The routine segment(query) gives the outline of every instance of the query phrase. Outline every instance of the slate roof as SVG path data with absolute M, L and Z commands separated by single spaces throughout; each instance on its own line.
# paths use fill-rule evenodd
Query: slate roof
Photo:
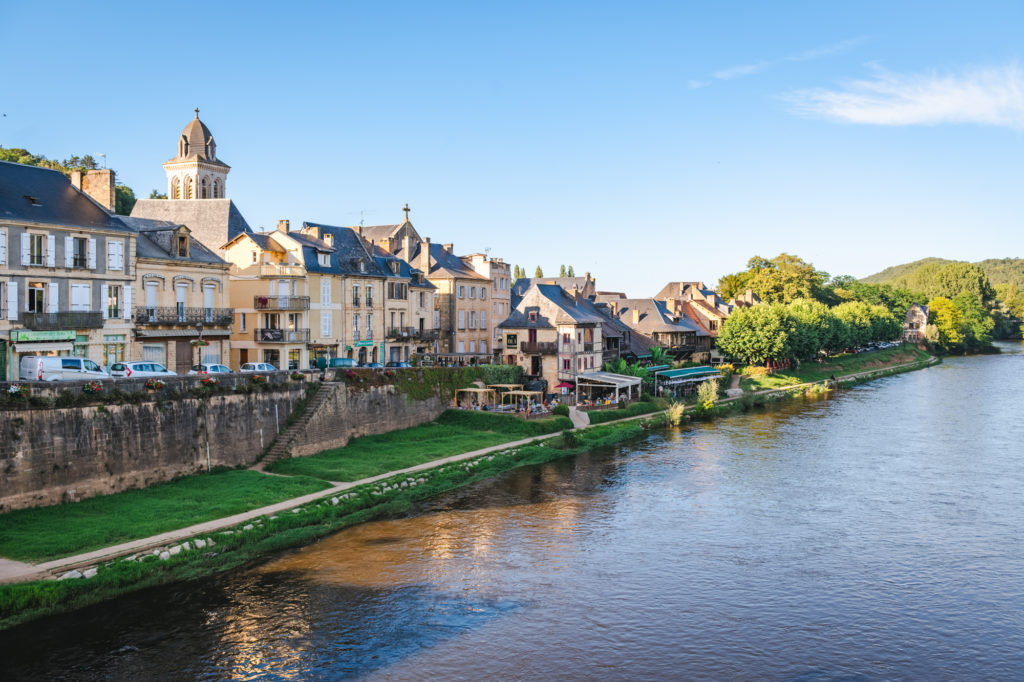
M 418 281 L 413 275 L 414 268 L 406 261 L 377 246 L 375 249 L 375 258 L 380 268 L 384 270 L 389 278 L 398 278 L 407 279 L 410 287 L 435 290 L 437 287 L 425 279 Z M 396 262 L 399 264 L 399 270 L 397 274 L 392 271 L 389 263 Z
M 618 299 L 618 315 L 620 320 L 635 330 L 646 335 L 657 333 L 679 333 L 692 332 L 702 336 L 708 334 L 690 321 L 683 319 L 676 321 L 673 316 L 668 310 L 665 302 L 652 299 Z M 639 322 L 632 323 L 634 310 L 640 310 Z
M 195 232 L 200 228 L 208 226 L 219 228 L 224 225 L 228 232 L 223 241 L 227 242 L 243 232 L 253 232 L 237 207 L 231 199 L 218 199 L 172 200 L 162 199 L 141 199 L 137 201 L 131 213 L 132 217 L 139 217 L 169 221 L 188 226 Z
M 499 328 L 519 329 L 524 328 L 553 328 L 559 324 L 602 324 L 602 317 L 585 298 L 578 300 L 558 286 L 551 284 L 537 284 L 525 291 L 519 304 L 511 313 L 508 318 L 499 324 Z M 534 308 L 538 309 L 536 321 L 530 321 L 528 313 Z
M 191 160 L 201 161 L 208 164 L 229 168 L 228 165 L 215 158 L 209 157 L 206 152 L 207 143 L 212 140 L 213 136 L 209 129 L 198 117 L 198 110 L 195 117 L 184 128 L 181 134 L 188 141 L 188 152 L 185 156 L 178 155 L 165 163 L 176 163 Z
M 567 291 L 577 290 L 583 292 L 588 282 L 593 282 L 585 277 L 545 277 L 535 278 L 520 278 L 515 281 L 512 288 L 512 292 L 516 295 L 522 296 L 533 284 L 555 284 Z
M 317 272 L 330 274 L 385 278 L 389 275 L 370 254 L 356 232 L 352 228 L 304 222 L 303 229 L 315 228 L 321 236 L 328 234 L 332 236 L 332 243 L 328 244 L 326 240 L 296 231 L 287 234 L 302 246 L 306 270 L 310 272 Z M 316 251 L 329 252 L 328 266 L 320 266 Z M 359 262 L 365 262 L 365 271 L 360 271 Z
M 464 263 L 461 258 L 447 251 L 442 244 L 430 242 L 429 246 L 432 263 L 429 272 L 424 273 L 426 277 L 435 278 L 452 278 L 491 281 L 486 277 L 480 274 Z M 410 249 L 411 253 L 406 253 L 404 248 L 400 246 L 394 251 L 395 255 L 410 263 L 419 266 L 422 261 L 422 250 L 428 243 L 424 241 L 412 245 Z M 366 235 L 364 227 L 364 236 Z
M 228 265 L 225 261 L 196 239 L 190 238 L 189 257 L 178 257 L 173 238 L 180 225 L 169 221 L 152 220 L 143 218 L 119 216 L 120 221 L 138 232 L 136 243 L 136 257 L 182 262 L 205 263 L 219 265 Z
M 73 187 L 68 178 L 59 171 L 9 162 L 0 162 L 0 219 L 120 231 L 130 231 L 129 227 L 86 195 Z

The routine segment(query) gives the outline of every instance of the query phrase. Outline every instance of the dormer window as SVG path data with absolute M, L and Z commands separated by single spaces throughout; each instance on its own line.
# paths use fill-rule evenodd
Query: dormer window
M 400 265 L 398 261 L 394 260 L 389 263 L 391 271 L 395 274 L 399 274 L 400 270 Z
M 181 258 L 189 258 L 189 244 L 188 237 L 184 235 L 179 235 L 177 238 L 177 255 Z
M 533 323 L 537 322 L 538 313 L 535 311 L 530 311 L 528 314 L 528 318 L 529 322 Z
M 330 259 L 330 254 L 328 253 L 318 252 L 318 264 L 322 267 L 328 267 Z
M 358 265 L 360 274 L 361 273 L 365 273 L 366 271 L 366 265 L 365 261 L 359 261 L 359 265 Z

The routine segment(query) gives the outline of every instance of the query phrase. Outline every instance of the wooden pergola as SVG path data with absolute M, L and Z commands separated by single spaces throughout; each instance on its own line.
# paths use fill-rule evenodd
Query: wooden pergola
M 467 394 L 470 396 L 475 396 L 477 405 L 482 407 L 485 404 L 483 398 L 487 398 L 486 404 L 495 405 L 494 396 L 494 390 L 488 388 L 471 387 L 456 390 L 455 395 L 456 404 L 458 404 L 460 394 Z
M 515 405 L 518 409 L 521 399 L 525 399 L 528 403 L 531 397 L 536 397 L 539 403 L 543 398 L 543 392 L 541 391 L 520 390 L 510 390 L 502 394 L 501 395 L 501 405 L 504 409 L 505 403 L 505 399 L 509 397 L 509 407 L 512 407 L 512 398 L 515 398 Z

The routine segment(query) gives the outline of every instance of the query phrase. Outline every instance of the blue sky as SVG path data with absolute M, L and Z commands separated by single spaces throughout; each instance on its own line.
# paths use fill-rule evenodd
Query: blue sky
M 794 252 L 832 274 L 867 275 L 886 266 L 930 256 L 973 260 L 1024 255 L 1022 176 L 1024 105 L 1023 4 L 1010 2 L 554 3 L 131 3 L 99 5 L 0 3 L 0 25 L 21 39 L 0 44 L 0 143 L 57 158 L 100 151 L 140 197 L 167 186 L 161 163 L 174 155 L 177 136 L 197 105 L 217 140 L 219 156 L 232 166 L 227 189 L 252 225 L 271 227 L 281 218 L 349 225 L 399 222 L 406 201 L 418 231 L 463 253 L 482 251 L 554 275 L 562 262 L 597 275 L 599 288 L 652 296 L 667 280 L 716 279 L 743 267 L 750 256 Z

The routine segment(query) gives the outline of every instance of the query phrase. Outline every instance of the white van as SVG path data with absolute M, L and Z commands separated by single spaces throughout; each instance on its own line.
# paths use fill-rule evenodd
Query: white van
M 34 356 L 25 356 L 20 359 L 19 372 L 19 380 L 64 381 L 68 381 L 109 378 L 108 374 L 96 363 L 86 358 L 76 357 Z

